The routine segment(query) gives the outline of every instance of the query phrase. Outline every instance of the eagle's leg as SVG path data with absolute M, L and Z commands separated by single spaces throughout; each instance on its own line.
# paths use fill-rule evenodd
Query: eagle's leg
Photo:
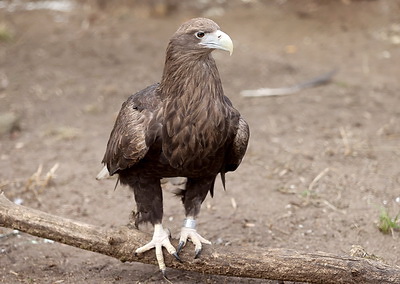
M 186 218 L 182 227 L 181 232 L 178 248 L 178 254 L 186 244 L 187 240 L 190 239 L 195 246 L 195 259 L 200 255 L 202 248 L 202 243 L 211 244 L 211 242 L 204 238 L 197 232 L 196 227 L 196 218 L 200 211 L 201 205 L 207 195 L 208 191 L 212 190 L 214 185 L 215 177 L 204 179 L 188 179 L 186 186 L 186 190 L 181 194 L 183 194 L 182 199 L 185 209 Z
M 186 216 L 181 232 L 180 239 L 178 247 L 178 254 L 185 245 L 188 239 L 192 241 L 195 246 L 195 258 L 196 258 L 200 255 L 202 248 L 202 243 L 209 244 L 211 244 L 211 242 L 204 238 L 197 232 L 196 227 L 196 220 L 191 216 Z
M 129 184 L 133 190 L 137 207 L 137 212 L 135 218 L 135 225 L 137 228 L 139 224 L 145 222 L 150 222 L 154 227 L 154 233 L 151 241 L 140 248 L 136 249 L 135 253 L 139 254 L 154 248 L 159 267 L 164 276 L 166 268 L 162 251 L 162 247 L 165 247 L 170 254 L 174 255 L 176 259 L 180 260 L 176 250 L 171 243 L 169 238 L 170 236 L 169 231 L 163 228 L 162 224 L 163 210 L 163 203 L 162 192 L 159 179 L 140 177 L 125 177 L 120 175 L 121 182 Z
M 166 267 L 162 251 L 162 247 L 165 247 L 170 254 L 174 255 L 177 260 L 181 261 L 178 255 L 176 250 L 171 243 L 169 238 L 170 236 L 169 231 L 163 228 L 162 224 L 154 224 L 154 231 L 153 236 L 151 241 L 143 246 L 136 249 L 135 253 L 139 254 L 149 250 L 155 247 L 155 252 L 157 261 L 160 269 L 164 276 L 165 276 Z

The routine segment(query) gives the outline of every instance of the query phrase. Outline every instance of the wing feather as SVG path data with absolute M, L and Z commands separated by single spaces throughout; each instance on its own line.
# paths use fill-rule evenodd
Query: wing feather
M 155 84 L 131 96 L 124 102 L 118 115 L 113 129 L 110 135 L 105 155 L 102 162 L 107 165 L 108 170 L 111 176 L 119 171 L 130 167 L 134 165 L 144 158 L 155 138 L 157 134 L 157 121 L 153 119 L 155 111 L 158 109 L 160 102 L 156 92 L 158 84 Z
M 225 172 L 230 171 L 235 171 L 240 164 L 243 158 L 246 151 L 250 135 L 248 123 L 240 116 L 238 125 L 237 132 L 233 140 L 232 146 L 228 148 L 227 159 L 225 167 Z

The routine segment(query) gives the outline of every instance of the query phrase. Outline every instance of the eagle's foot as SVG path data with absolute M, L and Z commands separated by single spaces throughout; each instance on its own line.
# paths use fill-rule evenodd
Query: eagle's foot
M 169 238 L 170 236 L 169 231 L 163 228 L 161 224 L 155 224 L 154 227 L 154 231 L 152 240 L 148 243 L 140 248 L 136 249 L 135 253 L 140 254 L 145 252 L 155 247 L 155 252 L 157 261 L 159 266 L 159 268 L 164 276 L 165 277 L 166 266 L 164 260 L 162 249 L 164 246 L 170 254 L 174 256 L 177 260 L 181 262 L 181 260 L 176 250 L 171 243 Z
M 180 240 L 178 246 L 178 250 L 177 248 L 178 254 L 179 254 L 182 249 L 186 244 L 187 240 L 190 239 L 195 246 L 195 259 L 198 258 L 202 250 L 202 243 L 209 244 L 211 244 L 211 242 L 204 238 L 199 234 L 197 233 L 196 229 L 192 228 L 182 227 L 181 232 Z

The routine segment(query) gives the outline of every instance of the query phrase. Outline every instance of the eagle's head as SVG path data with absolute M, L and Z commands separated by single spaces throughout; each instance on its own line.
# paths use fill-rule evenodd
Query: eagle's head
M 227 51 L 232 55 L 233 49 L 233 44 L 231 38 L 225 33 L 221 31 L 219 26 L 212 20 L 204 18 L 194 18 L 182 24 L 172 37 L 170 41 L 170 46 L 173 46 L 174 52 L 185 53 L 192 53 L 206 54 L 211 52 L 216 49 Z

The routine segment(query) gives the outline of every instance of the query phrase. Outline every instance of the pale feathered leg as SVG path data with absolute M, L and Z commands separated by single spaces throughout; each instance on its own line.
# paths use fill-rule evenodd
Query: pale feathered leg
M 135 253 L 140 254 L 151 249 L 155 248 L 155 252 L 157 261 L 160 269 L 164 276 L 165 277 L 166 266 L 164 260 L 162 249 L 162 247 L 165 247 L 169 253 L 175 257 L 178 261 L 182 261 L 181 260 L 178 255 L 176 250 L 171 243 L 169 238 L 170 236 L 169 231 L 163 228 L 162 224 L 154 224 L 154 230 L 153 237 L 151 241 L 145 245 L 137 249 L 136 249 Z

